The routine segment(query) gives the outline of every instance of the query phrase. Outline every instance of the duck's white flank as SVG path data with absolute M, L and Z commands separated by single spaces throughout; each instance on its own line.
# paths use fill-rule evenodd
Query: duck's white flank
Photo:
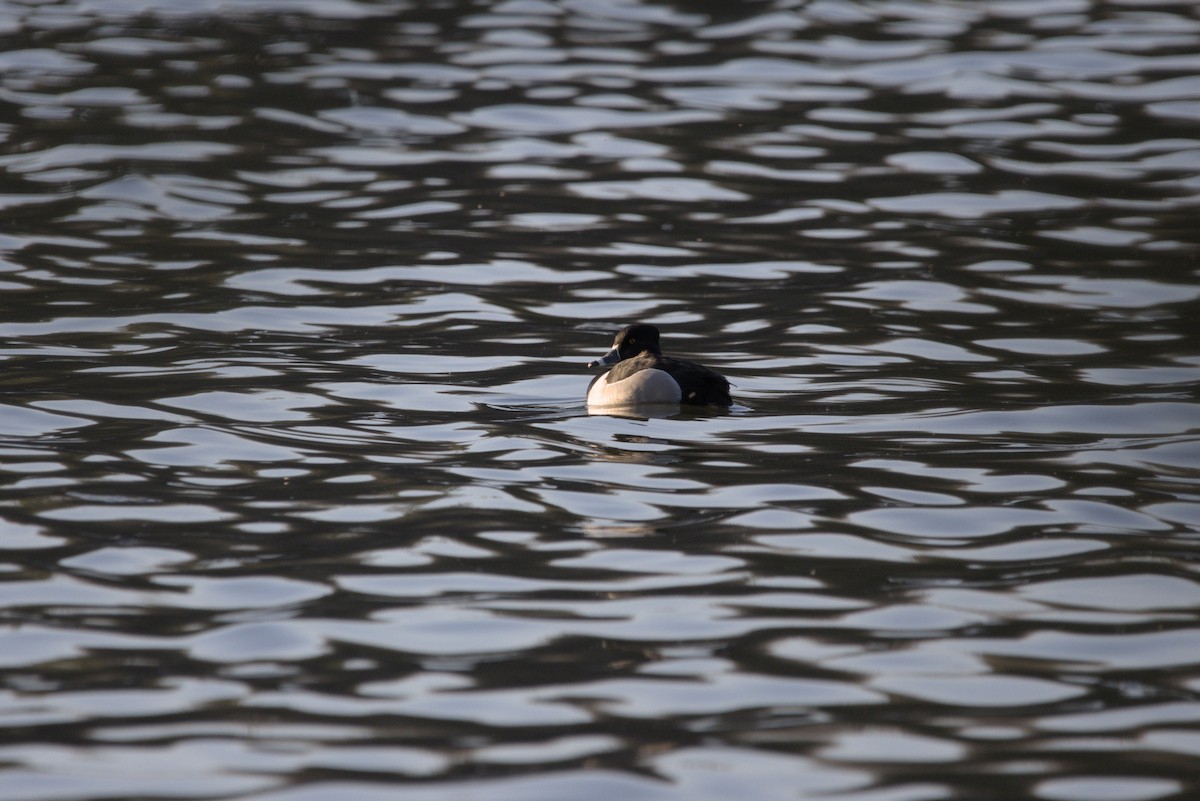
M 679 403 L 681 399 L 681 391 L 679 385 L 673 377 L 664 371 L 655 369 L 644 369 L 620 381 L 609 383 L 606 375 L 596 380 L 588 393 L 587 402 L 589 406 L 629 406 L 643 404 Z

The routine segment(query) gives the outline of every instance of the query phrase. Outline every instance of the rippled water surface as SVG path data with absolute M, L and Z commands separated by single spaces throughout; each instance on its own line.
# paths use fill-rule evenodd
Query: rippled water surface
M 1 1 L 0 11 L 0 796 L 7 801 L 137 799 L 605 801 L 948 800 L 1142 801 L 1200 794 L 1200 279 L 1200 15 L 1194 2 L 1070 0 L 680 3 L 591 0 L 418 3 L 122 0 Z M 638 319 L 659 324 L 667 352 L 701 360 L 732 379 L 735 407 L 587 412 L 588 361 L 606 351 L 616 328 Z

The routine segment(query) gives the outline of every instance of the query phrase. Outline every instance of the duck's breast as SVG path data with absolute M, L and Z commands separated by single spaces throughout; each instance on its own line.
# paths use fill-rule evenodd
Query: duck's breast
M 588 392 L 587 400 L 588 406 L 628 406 L 644 404 L 678 404 L 681 399 L 680 386 L 670 374 L 662 370 L 650 368 L 641 370 L 615 381 L 610 381 L 611 373 L 606 373 L 595 380 Z

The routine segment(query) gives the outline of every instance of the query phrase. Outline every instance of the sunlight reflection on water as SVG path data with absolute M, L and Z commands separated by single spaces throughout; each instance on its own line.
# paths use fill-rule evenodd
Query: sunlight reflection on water
M 159 797 L 267 799 L 502 798 L 770 799 L 1185 798 L 1195 794 L 1196 704 L 1200 426 L 1195 229 L 1200 31 L 1191 5 L 842 3 L 740 7 L 520 2 L 429 7 L 337 1 L 136 3 L 1 4 L 9 43 L 0 54 L 0 289 L 10 301 L 0 322 L 1 552 L 0 797 L 17 801 Z M 643 317 L 661 326 L 666 352 L 700 360 L 732 380 L 734 407 L 587 412 L 588 363 L 622 325 Z

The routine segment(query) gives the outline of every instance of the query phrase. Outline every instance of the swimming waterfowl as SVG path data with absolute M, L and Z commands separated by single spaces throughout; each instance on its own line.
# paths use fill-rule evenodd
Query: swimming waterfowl
M 589 385 L 587 399 L 588 406 L 628 406 L 644 404 L 672 404 L 711 405 L 727 407 L 732 405 L 728 380 L 714 371 L 695 362 L 663 355 L 660 348 L 660 331 L 654 326 L 642 322 L 625 327 L 615 335 L 612 348 L 606 355 L 588 364 L 589 368 L 612 365 L 611 369 L 595 377 Z

